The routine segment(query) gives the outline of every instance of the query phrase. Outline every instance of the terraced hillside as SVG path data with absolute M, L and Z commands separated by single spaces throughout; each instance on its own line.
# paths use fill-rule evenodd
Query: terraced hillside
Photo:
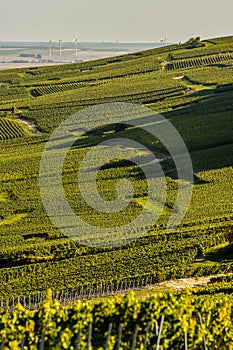
M 18 138 L 26 136 L 28 133 L 26 128 L 22 126 L 23 125 L 13 120 L 5 118 L 1 118 L 0 121 L 0 139 L 3 140 Z
M 10 297 L 43 291 L 50 287 L 57 290 L 70 288 L 89 283 L 112 282 L 116 283 L 148 277 L 155 282 L 173 278 L 232 272 L 233 264 L 231 255 L 214 261 L 207 253 L 212 249 L 219 250 L 223 244 L 231 250 L 232 239 L 233 157 L 232 151 L 233 103 L 233 37 L 205 40 L 202 47 L 188 48 L 186 44 L 169 46 L 112 58 L 70 65 L 4 71 L 0 72 L 0 230 L 0 297 Z M 85 220 L 97 226 L 112 227 L 127 223 L 141 211 L 147 196 L 146 180 L 138 167 L 130 162 L 113 162 L 102 168 L 98 176 L 99 193 L 109 201 L 116 197 L 116 180 L 127 177 L 131 182 L 135 192 L 134 199 L 121 217 L 113 214 L 106 216 L 89 208 L 83 199 L 77 185 L 77 172 L 79 162 L 90 149 L 101 141 L 117 136 L 130 138 L 142 143 L 154 152 L 157 157 L 165 159 L 161 164 L 166 175 L 167 193 L 165 208 L 156 224 L 140 239 L 120 247 L 97 248 L 80 245 L 63 235 L 48 218 L 42 203 L 39 187 L 39 169 L 42 152 L 49 137 L 58 125 L 73 113 L 81 110 L 85 107 L 108 102 L 128 102 L 141 104 L 159 112 L 171 122 L 179 132 L 186 144 L 192 159 L 195 181 L 191 205 L 184 219 L 177 229 L 166 232 L 166 225 L 173 211 L 177 209 L 175 205 L 178 185 L 185 187 L 185 179 L 177 180 L 177 171 L 164 146 L 135 127 L 117 128 L 112 119 L 106 120 L 106 127 L 90 132 L 68 153 L 63 171 L 63 182 L 66 195 L 73 210 Z M 19 119 L 35 124 L 38 132 L 20 132 Z M 156 212 L 161 204 L 160 193 L 146 210 Z M 15 127 L 15 133 L 6 131 L 5 124 Z

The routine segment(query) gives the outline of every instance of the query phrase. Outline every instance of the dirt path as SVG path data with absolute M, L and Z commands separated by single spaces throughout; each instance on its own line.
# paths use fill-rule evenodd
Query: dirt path
M 34 122 L 33 121 L 29 121 L 25 119 L 21 118 L 14 118 L 14 120 L 16 120 L 18 122 L 27 126 L 29 130 L 30 131 L 34 133 L 41 134 L 41 133 L 38 129 L 38 128 Z
M 159 283 L 158 284 L 159 287 L 168 287 L 176 289 L 180 289 L 190 287 L 205 287 L 212 277 L 216 277 L 218 275 L 213 275 L 215 276 L 209 276 L 188 278 L 184 278 L 176 280 L 172 280 L 166 281 Z
M 211 278 L 216 277 L 230 275 L 232 275 L 232 273 L 228 273 L 230 274 L 219 274 L 207 276 L 199 277 L 183 278 L 175 280 L 170 280 L 158 283 L 152 286 L 144 288 L 150 290 L 150 289 L 165 288 L 172 288 L 176 290 L 177 290 L 190 287 L 195 288 L 200 288 L 205 287 L 210 280 Z

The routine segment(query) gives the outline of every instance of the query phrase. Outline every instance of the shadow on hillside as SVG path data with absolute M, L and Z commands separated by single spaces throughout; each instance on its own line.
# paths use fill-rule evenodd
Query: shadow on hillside
M 231 244 L 225 247 L 214 250 L 206 254 L 206 259 L 210 261 L 217 262 L 224 262 L 233 261 L 233 244 Z
M 182 103 L 173 110 L 163 113 L 166 118 L 171 121 L 180 133 L 184 140 L 190 152 L 193 164 L 194 172 L 215 169 L 232 166 L 233 162 L 233 155 L 232 151 L 233 145 L 233 136 L 232 132 L 233 126 L 233 84 L 227 84 L 216 87 L 214 90 L 203 90 L 195 93 L 199 98 L 187 103 Z M 184 100 L 191 96 L 186 96 L 181 100 Z M 199 116 L 203 117 L 202 121 Z
M 190 153 L 193 165 L 194 173 L 206 170 L 215 169 L 231 166 L 233 163 L 233 157 L 232 150 L 233 138 L 228 131 L 233 129 L 233 89 L 232 84 L 226 84 L 213 90 L 214 89 L 208 89 L 196 92 L 194 95 L 200 97 L 192 101 L 188 100 L 189 95 L 180 97 L 180 104 L 177 104 L 175 109 L 161 114 L 173 124 L 180 134 L 184 141 Z M 72 148 L 86 148 L 93 147 L 105 141 L 118 138 L 124 138 L 134 140 L 140 143 L 153 152 L 156 157 L 164 159 L 164 161 L 160 163 L 166 175 L 177 180 L 177 171 L 169 153 L 166 148 L 159 140 L 154 138 L 151 133 L 140 126 L 144 123 L 143 117 L 141 124 L 137 127 L 128 124 L 120 123 L 110 123 L 87 132 L 73 144 Z M 121 161 L 117 163 L 115 159 L 107 165 L 110 168 L 115 168 L 123 166 L 132 168 L 132 164 L 128 165 Z M 66 138 L 58 140 L 57 148 L 66 148 L 68 144 Z M 156 125 L 151 117 L 148 123 L 148 117 L 145 122 L 156 131 Z M 194 179 L 196 184 L 201 184 L 206 183 L 195 174 Z M 137 171 L 129 169 L 129 174 L 137 176 Z M 230 125 L 226 129 L 226 123 Z

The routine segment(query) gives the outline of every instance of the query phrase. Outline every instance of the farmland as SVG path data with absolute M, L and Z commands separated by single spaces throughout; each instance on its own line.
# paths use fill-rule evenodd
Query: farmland
M 43 292 L 49 288 L 58 291 L 102 283 L 111 283 L 115 284 L 147 278 L 154 283 L 176 278 L 233 273 L 232 242 L 233 155 L 232 151 L 233 103 L 233 37 L 204 40 L 204 46 L 190 49 L 184 44 L 167 46 L 121 56 L 69 65 L 0 71 L 0 262 L 0 298 L 13 298 Z M 117 128 L 113 117 L 109 117 L 104 127 L 86 132 L 68 152 L 63 169 L 63 184 L 65 194 L 73 211 L 89 224 L 99 227 L 115 228 L 128 223 L 141 212 L 147 197 L 147 186 L 145 177 L 137 165 L 129 161 L 113 160 L 100 169 L 97 180 L 99 195 L 110 201 L 116 198 L 116 185 L 118 180 L 126 178 L 130 181 L 134 190 L 134 198 L 122 214 L 112 213 L 106 214 L 91 208 L 85 202 L 78 186 L 77 173 L 81 162 L 85 155 L 99 143 L 116 137 L 129 139 L 139 142 L 152 151 L 157 157 L 165 160 L 161 163 L 165 176 L 167 191 L 163 211 L 156 223 L 139 238 L 119 246 L 98 247 L 81 244 L 65 236 L 53 224 L 48 217 L 42 203 L 39 185 L 39 173 L 41 157 L 46 143 L 52 133 L 60 124 L 74 113 L 83 111 L 87 107 L 115 102 L 120 103 L 135 103 L 160 113 L 177 129 L 186 145 L 192 159 L 194 180 L 192 201 L 184 218 L 176 229 L 166 230 L 167 223 L 175 210 L 178 187 L 187 188 L 186 178 L 179 179 L 173 162 L 164 146 L 141 128 L 128 125 L 123 128 Z M 232 279 L 228 277 L 214 281 L 206 287 L 198 297 L 221 293 L 232 294 Z M 163 203 L 159 190 L 147 207 L 149 214 L 158 211 Z M 88 131 L 92 122 L 86 118 L 81 127 Z M 47 189 L 53 198 L 56 194 L 56 189 Z M 154 182 L 159 185 L 161 180 L 157 177 Z M 29 129 L 26 124 L 35 126 Z
M 110 57 L 122 54 L 149 49 L 163 45 L 159 43 L 133 43 L 105 42 L 64 42 L 54 41 L 50 43 L 49 42 L 2 42 L 0 40 L 0 69 L 32 67 L 52 66 L 53 65 L 85 61 L 90 60 L 94 60 L 106 57 Z M 51 43 L 51 52 L 50 49 L 50 45 Z
M 207 42 L 204 47 L 191 50 L 178 46 L 169 46 L 128 55 L 71 65 L 3 71 L 0 75 L 0 83 L 6 87 L 1 89 L 0 122 L 2 139 L 1 152 L 1 193 L 4 198 L 0 203 L 1 227 L 1 292 L 1 296 L 20 295 L 43 290 L 49 287 L 58 289 L 75 286 L 80 283 L 117 280 L 147 275 L 157 275 L 158 280 L 192 274 L 192 265 L 199 252 L 228 240 L 231 232 L 232 208 L 232 92 L 231 86 L 233 41 L 229 37 L 227 42 L 217 38 L 214 45 Z M 108 251 L 77 245 L 58 231 L 47 217 L 41 201 L 38 183 L 39 164 L 45 141 L 56 127 L 71 114 L 87 106 L 107 102 L 129 102 L 142 104 L 158 111 L 171 121 L 184 139 L 192 158 L 196 182 L 191 205 L 183 221 L 174 233 L 166 236 L 164 230 L 171 211 L 166 210 L 152 229 L 140 240 L 113 251 L 109 247 Z M 111 121 L 109 130 L 81 140 L 81 147 L 71 149 L 66 160 L 64 171 L 64 188 L 72 207 L 84 220 L 102 222 L 111 227 L 116 220 L 130 220 L 141 208 L 140 201 L 132 201 L 123 218 L 112 214 L 107 217 L 89 210 L 76 185 L 77 162 L 99 141 L 111 137 Z M 125 177 L 130 179 L 139 198 L 145 198 L 146 184 L 135 164 L 122 167 L 108 167 L 100 172 L 100 191 L 110 199 L 114 196 L 115 179 Z M 167 151 L 134 127 L 117 132 L 118 137 L 129 137 L 143 143 L 157 154 L 165 156 Z M 163 164 L 168 190 L 166 203 L 168 208 L 174 205 L 177 188 L 176 171 L 168 159 Z M 18 122 L 19 118 L 35 123 L 40 133 L 31 134 L 24 131 Z M 164 65 L 173 57 L 173 69 L 165 70 Z M 215 57 L 222 57 L 217 66 Z M 183 76 L 182 80 L 174 80 L 178 76 Z M 196 64 L 184 64 L 188 60 Z M 194 268 L 196 274 L 203 273 Z M 218 269 L 223 270 L 220 263 Z

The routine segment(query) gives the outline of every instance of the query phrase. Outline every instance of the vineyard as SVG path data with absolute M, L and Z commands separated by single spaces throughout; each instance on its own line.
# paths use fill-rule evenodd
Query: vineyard
M 79 83 L 66 84 L 52 85 L 39 87 L 31 91 L 32 96 L 40 96 L 53 93 L 57 93 L 70 90 L 74 90 L 78 88 L 83 87 L 87 84 L 81 82 Z
M 232 349 L 232 336 L 231 299 L 225 296 L 221 299 L 209 300 L 197 299 L 190 293 L 175 294 L 171 292 L 163 294 L 159 293 L 149 298 L 137 298 L 133 293 L 123 297 L 118 297 L 92 302 L 77 302 L 72 306 L 67 307 L 61 306 L 57 300 L 52 300 L 50 291 L 47 297 L 43 302 L 39 310 L 33 311 L 26 310 L 19 304 L 13 314 L 2 314 L 0 334 L 1 345 L 3 349 L 16 349 L 20 347 L 24 349 L 50 349 L 135 349 L 190 349 L 197 350 L 201 348 L 224 349 Z
M 203 56 L 195 58 L 176 60 L 175 59 L 173 64 L 168 64 L 167 70 L 185 69 L 199 67 L 207 65 L 211 65 L 218 64 L 219 62 L 231 60 L 233 59 L 233 53 L 222 53 L 220 54 Z
M 111 299 L 109 311 L 104 301 L 77 302 L 76 306 L 62 307 L 55 301 L 43 301 L 47 289 L 51 288 L 61 301 L 71 301 L 109 295 L 113 292 L 148 287 L 156 283 L 172 279 L 233 273 L 232 253 L 233 249 L 232 223 L 233 173 L 232 133 L 233 125 L 233 37 L 204 40 L 201 47 L 189 48 L 184 44 L 165 46 L 156 49 L 110 58 L 59 66 L 0 71 L 0 300 L 2 311 L 0 347 L 4 349 L 33 349 L 40 344 L 40 348 L 69 349 L 85 348 L 102 349 L 142 349 L 146 342 L 148 349 L 212 349 L 231 349 L 232 324 L 230 318 L 232 279 L 230 275 L 211 280 L 206 287 L 193 291 L 190 297 L 165 295 L 146 300 L 117 298 Z M 126 241 L 119 246 L 94 246 L 102 235 L 95 233 L 89 246 L 64 236 L 48 217 L 42 202 L 39 181 L 40 162 L 46 143 L 54 130 L 73 113 L 82 113 L 86 118 L 80 118 L 80 131 L 70 124 L 72 136 L 84 132 L 67 153 L 62 171 L 62 182 L 65 196 L 73 212 L 84 221 L 97 228 L 103 227 L 114 230 L 131 222 L 145 209 L 149 217 L 164 208 L 152 228 L 145 224 L 132 229 L 131 235 L 144 231 L 140 238 Z M 78 172 L 84 157 L 100 143 L 115 138 L 127 139 L 140 143 L 159 159 L 166 187 L 165 202 L 162 193 L 162 178 L 156 174 L 152 180 L 155 190 L 152 199 L 147 205 L 148 189 L 145 174 L 137 164 L 124 159 L 111 159 L 99 169 L 97 179 L 98 194 L 106 201 L 116 201 L 118 180 L 127 179 L 135 194 L 124 211 L 104 213 L 89 206 L 84 199 L 78 183 Z M 157 123 L 149 118 L 151 111 L 159 112 L 176 128 L 187 147 L 192 161 L 194 182 L 191 202 L 185 216 L 178 227 L 166 228 L 171 216 L 182 210 L 186 198 L 177 205 L 179 187 L 185 192 L 190 186 L 185 174 L 179 179 L 174 160 L 165 145 L 149 132 L 156 129 Z M 109 113 L 106 124 L 93 129 L 93 116 L 85 112 L 87 107 L 114 102 L 135 104 L 150 108 L 149 116 L 140 112 L 137 126 L 130 124 L 133 112 L 132 104 L 123 124 L 117 122 L 114 113 Z M 31 311 L 17 307 L 13 313 L 3 314 L 15 307 L 18 300 L 26 307 L 34 303 L 41 310 Z M 49 186 L 45 191 L 52 198 L 57 199 L 57 187 Z M 57 138 L 57 150 L 66 148 L 67 138 Z M 12 324 L 13 315 L 18 320 L 22 338 Z M 107 146 L 95 160 L 97 162 L 108 156 Z M 53 311 L 54 317 L 50 331 L 46 328 Z M 229 332 L 224 332 L 223 317 L 228 321 Z M 137 158 L 144 157 L 144 150 L 138 149 Z M 128 154 L 133 157 L 134 151 L 128 147 Z M 195 310 L 202 316 L 203 327 Z M 144 166 L 150 169 L 150 163 L 146 160 Z M 92 185 L 86 177 L 87 188 Z M 102 113 L 94 115 L 98 121 Z M 144 312 L 148 307 L 154 312 Z M 218 295 L 224 299 L 214 300 Z M 30 131 L 28 125 L 35 126 Z M 124 234 L 119 230 L 119 237 Z
M 18 122 L 5 118 L 0 118 L 0 140 L 7 140 L 22 137 L 27 135 L 28 133 L 24 126 L 23 128 Z

